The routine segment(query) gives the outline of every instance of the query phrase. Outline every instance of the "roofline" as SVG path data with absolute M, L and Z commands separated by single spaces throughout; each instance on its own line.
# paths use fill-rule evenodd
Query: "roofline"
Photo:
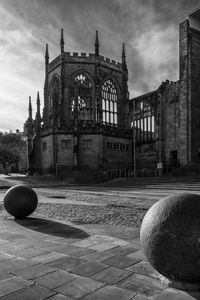
M 130 101 L 137 100 L 140 98 L 145 97 L 151 96 L 152 95 L 156 93 L 157 93 L 158 89 L 153 91 L 152 91 L 141 95 L 133 98 L 131 99 L 130 100 Z

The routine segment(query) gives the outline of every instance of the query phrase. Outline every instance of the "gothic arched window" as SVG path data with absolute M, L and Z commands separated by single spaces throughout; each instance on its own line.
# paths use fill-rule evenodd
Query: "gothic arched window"
M 73 120 L 89 121 L 93 120 L 93 106 L 92 101 L 93 99 L 92 94 L 93 96 L 92 89 L 92 83 L 88 76 L 83 73 L 81 73 L 72 78 L 72 79 L 69 84 L 69 88 L 70 108 L 70 119 Z
M 140 142 L 149 141 L 155 138 L 155 112 L 152 103 L 141 99 L 135 102 L 134 121 L 135 130 L 136 138 L 137 142 Z M 133 126 L 133 121 L 131 125 Z
M 56 108 L 59 102 L 59 94 L 60 84 L 60 80 L 55 76 L 52 81 L 50 85 L 50 97 L 49 106 L 50 110 L 56 110 Z
M 117 94 L 117 90 L 112 80 L 108 79 L 103 83 L 101 92 L 102 98 L 102 112 L 103 124 L 113 125 L 116 126 L 118 122 L 118 116 L 117 101 L 118 99 Z
M 61 99 L 60 96 L 60 79 L 56 76 L 54 76 L 50 84 L 49 93 L 49 122 L 50 126 L 56 126 L 60 127 L 60 116 L 59 107 Z

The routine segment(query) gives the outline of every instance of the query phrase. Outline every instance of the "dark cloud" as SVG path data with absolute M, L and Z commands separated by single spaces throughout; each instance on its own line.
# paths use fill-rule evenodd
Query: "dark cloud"
M 22 58 L 20 70 L 18 70 L 22 79 L 23 73 L 27 74 L 30 68 L 29 83 L 25 86 L 29 86 L 30 82 L 34 82 L 33 88 L 38 89 L 42 92 L 43 82 L 39 83 L 44 76 L 43 71 L 44 52 L 45 44 L 48 43 L 50 47 L 50 56 L 52 60 L 59 52 L 60 29 L 64 27 L 65 41 L 65 47 L 66 51 L 82 52 L 94 52 L 94 45 L 95 31 L 99 29 L 100 45 L 101 54 L 107 57 L 120 61 L 122 43 L 126 42 L 126 50 L 129 73 L 129 87 L 132 95 L 135 95 L 147 92 L 157 88 L 163 80 L 169 79 L 174 80 L 178 80 L 178 24 L 186 18 L 189 12 L 199 5 L 199 0 L 166 1 L 160 0 L 38 0 L 0 0 L 0 6 L 4 8 L 10 18 L 4 18 L 4 25 L 2 21 L 0 26 L 6 31 L 7 38 L 3 36 L 1 46 L 6 45 L 7 51 L 12 56 L 15 48 L 18 59 Z M 37 70 L 33 69 L 37 66 Z

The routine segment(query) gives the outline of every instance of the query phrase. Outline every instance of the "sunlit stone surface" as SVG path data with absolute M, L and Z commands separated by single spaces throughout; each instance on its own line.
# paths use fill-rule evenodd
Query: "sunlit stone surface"
M 183 193 L 163 198 L 152 206 L 144 217 L 141 228 L 140 234 L 141 244 L 145 255 L 151 264 L 157 271 L 168 279 L 174 282 L 192 283 L 196 283 L 200 282 L 200 196 L 195 194 Z

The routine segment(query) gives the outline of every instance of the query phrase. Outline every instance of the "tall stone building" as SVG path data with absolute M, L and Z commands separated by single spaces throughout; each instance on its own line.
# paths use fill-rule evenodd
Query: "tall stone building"
M 37 111 L 35 121 L 32 117 L 31 102 L 29 106 L 29 117 L 25 124 L 29 143 L 29 168 L 41 172 L 57 172 L 62 169 L 79 168 L 86 168 L 100 170 L 123 169 L 135 169 L 138 175 L 154 175 L 171 168 L 187 165 L 193 162 L 200 162 L 200 8 L 189 15 L 187 19 L 179 25 L 179 80 L 175 82 L 167 80 L 160 85 L 156 90 L 129 100 L 128 87 L 127 83 L 128 77 L 124 45 L 122 51 L 122 63 L 117 63 L 100 55 L 98 33 L 96 33 L 95 52 L 88 55 L 84 53 L 74 53 L 64 52 L 63 30 L 60 39 L 61 54 L 49 63 L 48 45 L 46 49 L 45 64 L 44 108 L 42 119 L 40 115 L 40 105 L 39 94 L 37 101 Z
M 193 162 L 200 162 L 200 8 L 189 15 L 187 19 L 179 25 L 179 80 L 175 82 L 167 80 L 161 84 L 157 90 L 148 93 L 130 100 L 130 106 L 135 112 L 133 117 L 135 126 L 136 148 L 135 154 L 136 168 L 139 173 L 155 173 L 156 168 L 173 169 L 171 168 L 187 165 Z
M 49 62 L 49 56 L 48 45 L 46 45 L 45 64 L 44 105 L 42 118 L 40 112 L 40 99 L 38 93 L 37 100 L 37 111 L 35 119 L 33 121 L 32 113 L 31 98 L 29 101 L 29 116 L 25 124 L 25 129 L 28 139 L 29 169 L 33 172 L 41 172 L 43 173 L 58 172 L 75 168 L 96 170 L 123 169 L 129 168 L 132 164 L 132 152 L 131 148 L 132 138 L 132 133 L 129 115 L 128 71 L 126 63 L 125 48 L 123 43 L 122 54 L 122 59 L 121 63 L 116 62 L 100 55 L 98 32 L 96 32 L 95 49 L 94 53 L 80 53 L 82 54 L 64 52 L 64 43 L 63 30 L 61 30 L 60 49 L 60 53 L 53 61 Z

